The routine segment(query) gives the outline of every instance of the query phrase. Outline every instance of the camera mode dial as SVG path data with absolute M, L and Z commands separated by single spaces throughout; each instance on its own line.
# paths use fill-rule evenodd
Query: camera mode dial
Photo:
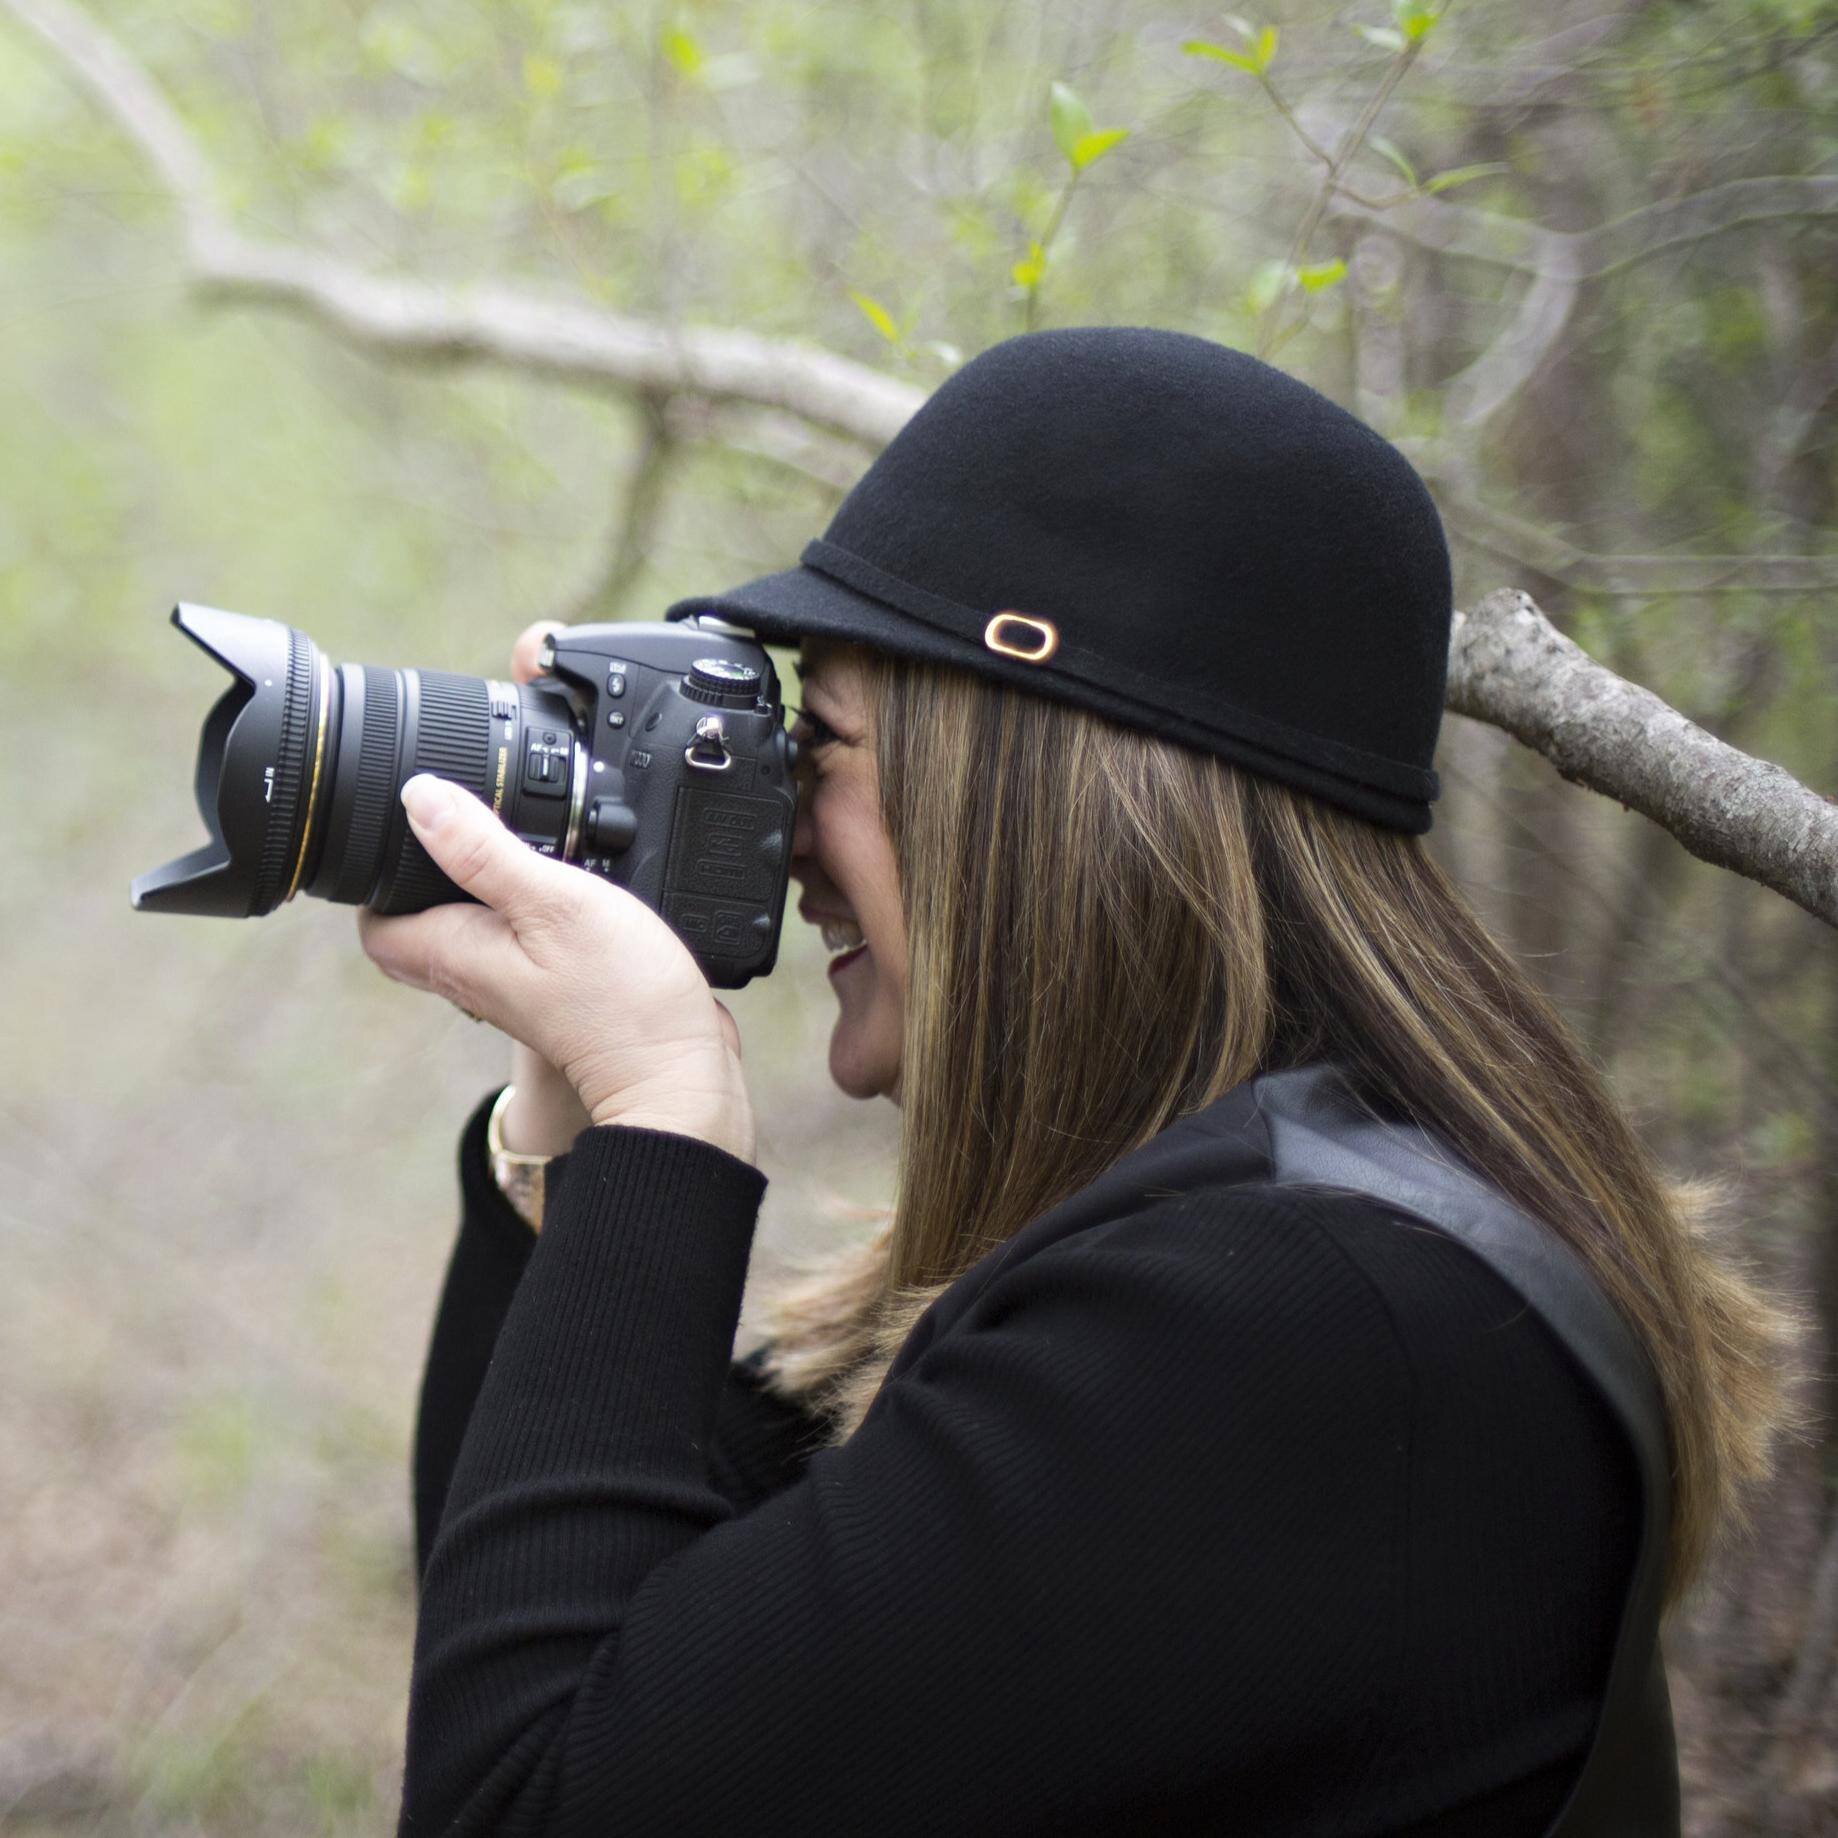
M 752 666 L 719 656 L 710 656 L 693 661 L 682 691 L 690 699 L 717 707 L 751 708 L 760 697 L 763 679 L 761 672 Z

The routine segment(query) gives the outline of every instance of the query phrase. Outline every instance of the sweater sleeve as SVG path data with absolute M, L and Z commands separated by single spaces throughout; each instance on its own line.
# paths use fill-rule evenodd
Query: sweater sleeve
M 1114 1816 L 1182 1826 L 1200 1814 L 1268 1834 L 1318 1829 L 1370 1773 L 1387 1734 L 1405 1599 L 1412 1379 L 1383 1302 L 1297 1202 L 1258 1193 L 1176 1199 L 1014 1261 L 887 1386 L 848 1443 L 815 1454 L 796 1483 L 740 1513 L 710 1483 L 710 1450 L 763 1176 L 709 1146 L 648 1130 L 587 1131 L 510 1307 L 425 1576 L 411 1689 L 401 1831 L 412 1834 L 692 1831 L 920 1833 L 1100 1829 Z
M 538 1239 L 490 1177 L 484 1142 L 496 1089 L 477 1106 L 461 1133 L 458 1157 L 461 1218 L 432 1327 L 417 1406 L 412 1463 L 417 1579 L 425 1573 L 458 1453 L 507 1312 Z M 714 1457 L 716 1485 L 736 1506 L 748 1507 L 795 1480 L 808 1453 L 821 1439 L 817 1420 L 762 1388 L 756 1356 L 733 1364 L 723 1389 Z M 550 1165 L 549 1191 L 559 1193 L 569 1158 L 561 1155 Z

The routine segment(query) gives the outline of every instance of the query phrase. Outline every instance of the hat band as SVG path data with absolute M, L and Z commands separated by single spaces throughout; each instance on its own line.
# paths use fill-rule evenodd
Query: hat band
M 1434 800 L 1441 790 L 1437 773 L 1290 727 L 1249 710 L 1208 697 L 1206 716 L 1225 714 L 1230 720 L 1201 719 L 1190 705 L 1179 710 L 1185 725 L 1229 739 L 1246 741 L 1414 801 Z M 906 614 L 942 634 L 976 648 L 986 658 L 991 655 L 982 640 L 990 616 L 912 584 L 821 538 L 809 542 L 799 558 L 802 566 Z M 1168 685 L 1066 641 L 1061 624 L 1051 658 L 1016 669 L 1013 681 L 1022 682 L 1021 668 L 1036 677 L 1058 675 L 1141 708 L 1148 716 L 1167 713 Z

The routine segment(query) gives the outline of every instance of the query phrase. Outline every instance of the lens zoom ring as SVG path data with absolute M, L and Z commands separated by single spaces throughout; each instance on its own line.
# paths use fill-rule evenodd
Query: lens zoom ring
M 330 897 L 340 903 L 361 904 L 373 888 L 379 872 L 385 834 L 396 796 L 396 772 L 401 680 L 396 670 L 364 665 L 364 701 L 356 784 L 339 878 Z
M 489 786 L 491 738 L 489 692 L 483 679 L 422 670 L 415 758 L 408 763 L 410 772 L 431 771 L 461 784 L 477 795 L 485 796 Z M 463 897 L 427 855 L 412 833 L 405 830 L 401 853 L 385 910 L 396 913 L 412 911 Z
M 254 887 L 251 911 L 257 917 L 276 908 L 286 891 L 296 848 L 295 817 L 302 792 L 307 740 L 311 721 L 311 694 L 313 671 L 313 643 L 302 631 L 290 627 L 290 652 L 273 784 L 261 856 Z

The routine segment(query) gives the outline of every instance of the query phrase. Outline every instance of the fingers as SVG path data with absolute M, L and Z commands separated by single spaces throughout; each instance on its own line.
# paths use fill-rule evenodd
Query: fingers
M 489 1021 L 508 1032 L 518 993 L 528 982 L 529 969 L 506 919 L 480 906 L 448 904 L 407 915 L 381 916 L 364 907 L 358 913 L 359 940 L 366 954 L 391 980 L 441 996 L 475 1019 Z
M 520 683 L 529 682 L 541 673 L 537 661 L 544 639 L 548 634 L 566 629 L 563 621 L 551 619 L 535 621 L 520 633 L 513 646 L 511 671 L 514 680 Z
M 588 1117 L 601 1122 L 631 1117 L 750 1149 L 750 1118 L 737 1068 L 739 1037 L 731 1015 L 714 1001 L 700 966 L 666 921 L 629 891 L 528 849 L 466 788 L 420 773 L 403 787 L 402 800 L 415 834 L 437 867 L 474 900 L 387 918 L 364 910 L 358 921 L 366 954 L 393 979 L 437 994 L 518 1040 L 562 1075 Z
M 416 836 L 433 861 L 458 887 L 486 906 L 515 920 L 540 917 L 543 909 L 552 905 L 573 910 L 576 876 L 566 867 L 543 857 L 521 842 L 473 794 L 433 775 L 423 773 L 412 776 L 403 787 L 402 800 Z

